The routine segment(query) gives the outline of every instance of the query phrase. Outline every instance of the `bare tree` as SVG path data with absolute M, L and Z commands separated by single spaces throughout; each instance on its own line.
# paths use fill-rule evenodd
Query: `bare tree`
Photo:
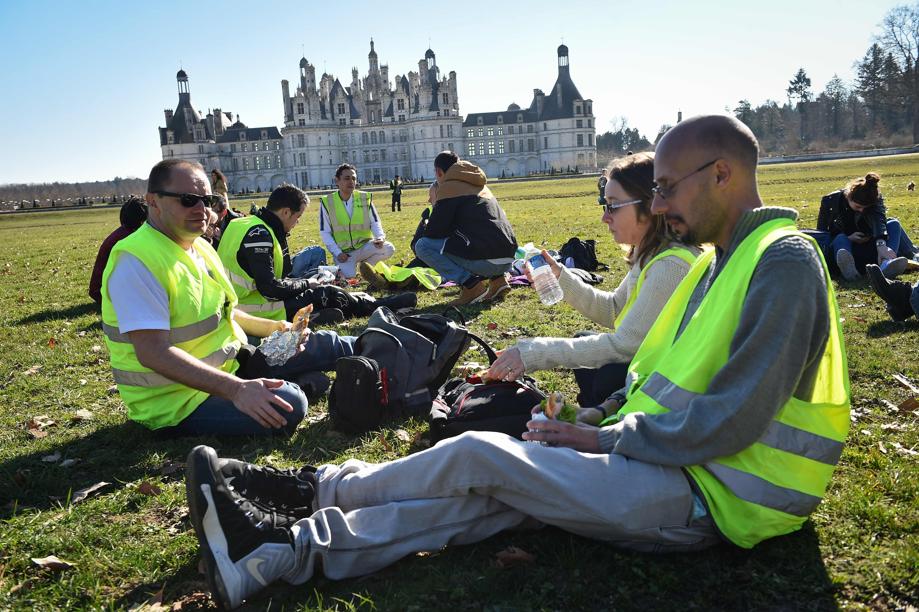
M 912 124 L 913 142 L 919 142 L 919 3 L 909 6 L 903 5 L 891 9 L 884 18 L 882 25 L 881 43 L 886 50 L 893 55 L 902 73 L 902 80 L 906 102 Z

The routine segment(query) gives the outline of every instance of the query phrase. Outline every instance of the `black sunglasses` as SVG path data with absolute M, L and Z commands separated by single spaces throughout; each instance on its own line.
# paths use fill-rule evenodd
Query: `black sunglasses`
M 163 191 L 155 191 L 154 193 L 157 195 L 177 198 L 183 207 L 192 208 L 200 201 L 204 202 L 205 207 L 211 208 L 221 202 L 222 198 L 220 195 L 203 195 L 187 193 L 178 193 Z

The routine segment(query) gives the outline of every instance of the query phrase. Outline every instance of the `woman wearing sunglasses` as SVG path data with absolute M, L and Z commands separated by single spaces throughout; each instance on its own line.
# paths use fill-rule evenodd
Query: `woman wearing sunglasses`
M 601 420 L 607 397 L 624 386 L 628 365 L 657 316 L 700 252 L 698 246 L 683 244 L 668 227 L 663 217 L 650 214 L 653 180 L 653 153 L 640 153 L 616 161 L 609 167 L 602 218 L 616 242 L 629 248 L 625 259 L 632 267 L 613 292 L 602 291 L 585 284 L 543 252 L 564 291 L 566 301 L 587 318 L 614 331 L 602 334 L 582 333 L 573 338 L 539 338 L 525 339 L 503 351 L 489 370 L 488 375 L 492 379 L 513 380 L 529 372 L 557 367 L 572 368 L 580 390 L 578 401 L 582 407 L 601 407 L 586 414 L 582 411 L 582 419 Z

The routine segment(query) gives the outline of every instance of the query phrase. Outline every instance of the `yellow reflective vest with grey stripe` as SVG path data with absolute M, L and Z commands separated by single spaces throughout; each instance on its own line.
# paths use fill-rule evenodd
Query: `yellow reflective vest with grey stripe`
M 354 190 L 352 196 L 353 200 L 352 213 L 349 218 L 345 205 L 337 191 L 325 196 L 320 196 L 320 203 L 326 212 L 326 216 L 329 221 L 333 239 L 338 246 L 345 254 L 357 249 L 373 239 L 371 228 L 371 210 L 372 198 L 368 192 Z
M 849 379 L 837 303 L 824 261 L 831 327 L 811 395 L 807 399 L 789 398 L 757 441 L 734 455 L 716 458 L 704 464 L 684 467 L 701 492 L 720 531 L 735 544 L 748 548 L 765 539 L 798 530 L 823 497 L 836 464 L 839 460 L 849 425 Z M 765 249 L 781 237 L 800 234 L 790 219 L 779 219 L 764 223 L 743 240 L 714 282 L 680 336 L 675 338 L 693 291 L 704 280 L 715 253 L 710 250 L 699 257 L 654 324 L 630 364 L 630 385 L 623 408 L 608 422 L 635 412 L 656 414 L 686 409 L 696 397 L 704 395 L 713 377 L 728 361 L 730 344 L 736 330 L 751 277 Z
M 166 291 L 169 303 L 171 344 L 214 367 L 229 373 L 235 372 L 239 366 L 234 356 L 247 337 L 231 315 L 238 300 L 214 249 L 201 238 L 195 240 L 193 247 L 206 263 L 208 273 L 204 272 L 179 245 L 148 224 L 144 224 L 140 229 L 115 245 L 102 278 L 102 320 L 115 381 L 130 418 L 152 429 L 176 425 L 189 415 L 208 397 L 208 393 L 175 382 L 155 372 L 141 364 L 127 335 L 120 333 L 118 321 L 107 291 L 109 276 L 123 253 L 129 253 L 141 261 Z
M 640 273 L 634 289 L 629 295 L 625 304 L 614 322 L 614 327 L 619 327 L 634 303 L 646 278 L 647 272 L 653 264 L 662 259 L 669 256 L 676 256 L 683 260 L 691 266 L 696 259 L 696 255 L 687 248 L 673 247 L 662 251 L 645 264 Z
M 283 271 L 283 253 L 274 232 L 263 220 L 255 215 L 231 220 L 223 234 L 217 251 L 238 298 L 238 309 L 258 317 L 280 321 L 286 320 L 286 310 L 283 300 L 274 301 L 265 298 L 258 290 L 252 277 L 239 265 L 237 255 L 245 236 L 251 228 L 260 225 L 266 228 L 272 240 L 271 244 L 250 244 L 245 246 L 264 246 L 273 248 L 273 270 L 276 278 L 281 278 Z

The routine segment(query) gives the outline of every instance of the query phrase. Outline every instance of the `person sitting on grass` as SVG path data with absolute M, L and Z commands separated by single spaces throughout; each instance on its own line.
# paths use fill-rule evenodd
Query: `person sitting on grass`
M 468 161 L 460 161 L 454 152 L 444 151 L 437 155 L 434 161 L 437 190 L 436 200 L 424 228 L 422 237 L 416 241 L 413 248 L 417 256 L 444 278 L 460 285 L 461 293 L 450 304 L 455 306 L 493 300 L 502 296 L 509 288 L 505 275 L 513 263 L 517 244 L 512 227 L 499 203 L 487 186 L 485 173 L 477 166 Z
M 905 321 L 914 316 L 919 316 L 919 282 L 912 285 L 904 281 L 888 280 L 878 265 L 868 264 L 865 269 L 871 288 L 885 303 L 887 311 L 892 320 L 899 322 Z
M 291 328 L 289 322 L 255 317 L 237 309 L 237 297 L 216 252 L 201 237 L 206 227 L 209 209 L 221 196 L 212 195 L 204 169 L 194 161 L 171 159 L 160 162 L 151 169 L 146 197 L 149 214 L 147 222 L 114 247 L 102 278 L 102 319 L 114 377 L 130 419 L 163 433 L 186 435 L 212 434 L 249 435 L 292 433 L 305 414 L 308 400 L 299 386 L 278 378 L 294 378 L 306 372 L 332 369 L 337 358 L 353 354 L 354 339 L 326 331 L 310 333 L 299 353 L 271 371 L 273 377 L 248 380 L 236 357 L 249 335 L 260 337 Z
M 416 307 L 417 299 L 414 292 L 378 299 L 363 293 L 352 294 L 332 285 L 322 285 L 314 280 L 290 277 L 293 267 L 288 247 L 288 236 L 297 225 L 309 204 L 309 196 L 294 185 L 283 184 L 272 191 L 265 207 L 258 210 L 255 215 L 234 220 L 228 224 L 217 251 L 238 296 L 240 310 L 261 317 L 274 320 L 290 320 L 297 311 L 307 305 L 313 305 L 316 323 L 337 323 L 347 318 L 369 316 L 378 306 L 386 306 L 394 310 Z
M 887 219 L 883 196 L 879 192 L 880 175 L 872 172 L 861 178 L 853 179 L 845 188 L 822 197 L 816 230 L 830 233 L 829 254 L 846 280 L 857 280 L 868 263 L 877 263 L 888 277 L 895 277 L 903 272 L 918 252 L 897 219 Z
M 726 541 L 743 548 L 800 529 L 825 493 L 849 428 L 849 384 L 839 313 L 828 271 L 815 243 L 796 229 L 794 209 L 763 206 L 756 187 L 757 143 L 750 129 L 731 116 L 689 118 L 667 132 L 656 147 L 653 212 L 663 214 L 686 243 L 714 242 L 716 248 L 700 256 L 668 302 L 633 359 L 622 402 L 600 427 L 554 420 L 530 422 L 524 439 L 548 444 L 530 444 L 496 432 L 468 432 L 413 455 L 377 465 L 356 460 L 280 475 L 244 462 L 219 458 L 213 448 L 197 446 L 186 462 L 186 490 L 191 520 L 198 538 L 212 595 L 223 608 L 234 608 L 276 580 L 302 585 L 320 569 L 331 580 L 371 573 L 415 552 L 477 542 L 504 530 L 540 522 L 632 550 L 653 552 L 699 550 Z
M 99 306 L 102 302 L 102 276 L 109 259 L 111 251 L 116 243 L 133 233 L 144 223 L 147 217 L 147 207 L 142 199 L 132 196 L 122 205 L 119 213 L 120 225 L 104 239 L 98 251 L 90 278 L 88 294 Z
M 642 153 L 615 161 L 608 170 L 602 219 L 618 244 L 630 247 L 626 260 L 632 267 L 613 292 L 601 291 L 586 284 L 543 251 L 543 255 L 562 287 L 566 301 L 587 318 L 614 331 L 601 334 L 583 333 L 574 338 L 540 338 L 526 339 L 503 351 L 490 368 L 489 376 L 494 379 L 515 379 L 528 372 L 559 367 L 573 368 L 580 391 L 577 401 L 583 406 L 598 406 L 624 385 L 629 363 L 648 331 L 700 252 L 699 248 L 682 243 L 669 228 L 663 217 L 651 214 L 651 207 L 654 170 L 652 154 Z

